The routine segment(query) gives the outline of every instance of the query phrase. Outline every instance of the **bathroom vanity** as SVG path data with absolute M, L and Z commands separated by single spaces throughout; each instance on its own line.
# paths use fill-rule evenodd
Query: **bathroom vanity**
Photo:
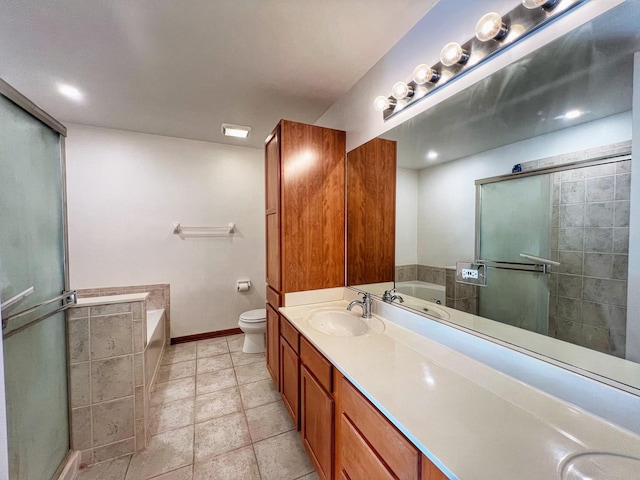
M 575 466 L 576 462 L 585 462 L 589 466 L 622 463 L 613 467 L 621 475 L 640 464 L 640 436 L 490 367 L 434 340 L 427 334 L 403 327 L 399 316 L 396 322 L 394 310 L 401 316 L 414 316 L 424 323 L 434 321 L 375 300 L 372 320 L 361 319 L 358 307 L 347 313 L 347 300 L 284 307 L 280 309 L 281 354 L 280 375 L 282 396 L 321 478 L 483 479 L 512 478 L 524 479 L 588 478 L 569 475 L 588 471 Z M 345 299 L 355 298 L 355 291 L 345 288 Z M 504 348 L 487 342 L 487 349 Z

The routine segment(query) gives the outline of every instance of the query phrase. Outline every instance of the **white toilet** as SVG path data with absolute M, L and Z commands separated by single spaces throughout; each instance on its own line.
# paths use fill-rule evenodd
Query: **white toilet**
M 246 311 L 240 315 L 238 324 L 240 328 L 245 334 L 245 338 L 243 348 L 243 353 L 261 353 L 265 352 L 266 315 L 266 309 L 256 309 L 254 310 Z

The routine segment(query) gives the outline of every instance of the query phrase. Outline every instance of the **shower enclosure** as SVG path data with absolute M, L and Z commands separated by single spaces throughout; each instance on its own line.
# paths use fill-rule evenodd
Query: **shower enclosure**
M 6 438 L 8 445 L 8 472 L 10 480 L 46 480 L 56 476 L 69 451 L 69 428 L 67 370 L 66 321 L 64 311 L 72 296 L 67 291 L 65 241 L 64 168 L 63 136 L 66 129 L 0 79 L 0 299 L 2 303 L 3 340 L 6 416 Z
M 618 152 L 616 145 L 600 148 L 603 156 L 568 162 L 560 156 L 550 160 L 558 162 L 548 167 L 477 181 L 476 258 L 487 263 L 487 287 L 478 287 L 478 312 L 481 316 L 623 358 L 626 354 L 627 283 L 628 274 L 630 181 L 630 154 Z
M 521 254 L 547 259 L 551 259 L 551 174 L 546 174 L 497 182 L 485 183 L 480 186 L 478 245 L 478 258 L 487 263 L 489 269 L 487 273 L 488 287 L 480 288 L 478 294 L 480 316 L 495 320 L 542 334 L 548 334 L 549 304 L 549 276 L 542 267 L 532 268 L 532 262 Z

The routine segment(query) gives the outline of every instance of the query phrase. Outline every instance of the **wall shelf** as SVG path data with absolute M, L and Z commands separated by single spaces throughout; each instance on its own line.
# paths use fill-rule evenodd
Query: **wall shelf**
M 181 238 L 196 237 L 201 237 L 205 238 L 212 237 L 227 237 L 232 235 L 235 230 L 235 223 L 229 223 L 223 226 L 184 226 L 177 222 L 172 223 L 172 233 L 181 237 Z

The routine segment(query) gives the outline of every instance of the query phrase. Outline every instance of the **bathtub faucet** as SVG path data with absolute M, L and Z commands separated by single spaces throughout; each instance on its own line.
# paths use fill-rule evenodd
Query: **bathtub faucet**
M 363 296 L 363 300 L 359 301 L 355 300 L 349 303 L 346 309 L 350 311 L 355 306 L 360 306 L 363 312 L 362 315 L 363 318 L 372 318 L 371 312 L 371 308 L 372 300 L 370 293 L 360 292 L 358 293 Z
M 383 301 L 390 303 L 392 303 L 396 300 L 403 304 L 404 300 L 401 295 L 397 295 L 393 294 L 397 291 L 394 287 L 393 289 L 387 290 L 384 293 L 383 297 Z

